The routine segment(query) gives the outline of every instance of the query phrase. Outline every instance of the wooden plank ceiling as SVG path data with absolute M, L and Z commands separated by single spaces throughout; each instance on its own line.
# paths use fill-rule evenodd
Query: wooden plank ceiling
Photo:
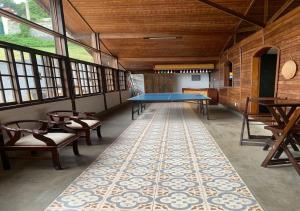
M 236 25 L 240 22 L 239 18 L 229 15 L 198 0 L 87 0 L 68 0 L 76 9 L 91 27 L 93 31 L 100 33 L 100 37 L 112 54 L 118 57 L 121 64 L 127 69 L 133 71 L 148 70 L 152 70 L 155 64 L 197 63 L 212 62 L 217 61 L 221 51 L 235 29 Z M 263 23 L 264 19 L 264 13 L 263 0 L 256 0 L 255 4 L 252 8 L 248 8 L 253 0 L 215 0 L 211 1 L 236 12 L 242 14 L 249 10 L 248 16 Z M 284 4 L 285 0 L 272 0 L 268 9 L 270 17 Z M 177 37 L 177 39 L 168 39 L 156 40 L 144 39 L 147 37 Z M 243 21 L 240 27 L 248 27 L 252 25 Z

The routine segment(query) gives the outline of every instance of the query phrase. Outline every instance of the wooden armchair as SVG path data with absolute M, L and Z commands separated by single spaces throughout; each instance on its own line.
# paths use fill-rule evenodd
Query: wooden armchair
M 73 150 L 75 155 L 79 155 L 77 142 L 79 135 L 73 133 L 63 132 L 50 132 L 49 130 L 51 125 L 55 124 L 63 127 L 64 123 L 51 122 L 47 121 L 35 120 L 20 120 L 6 123 L 1 125 L 1 131 L 7 134 L 7 142 L 4 141 L 4 134 L 1 134 L 0 145 L 0 151 L 3 165 L 4 169 L 10 169 L 10 165 L 8 157 L 5 151 L 28 151 L 32 152 L 43 151 L 50 151 L 52 155 L 52 159 L 53 163 L 55 169 L 62 169 L 60 162 L 59 155 L 58 151 L 66 146 L 71 145 L 73 146 Z M 29 129 L 24 126 L 32 125 L 32 127 L 33 123 L 36 129 Z
M 97 130 L 97 136 L 102 139 L 101 130 L 101 122 L 96 118 L 95 117 L 95 113 L 91 112 L 80 112 L 69 110 L 57 110 L 59 111 L 54 111 L 47 113 L 51 120 L 57 122 L 64 122 L 68 123 L 66 127 L 73 130 L 78 134 L 81 136 L 86 138 L 86 141 L 87 145 L 91 145 L 91 141 L 90 134 L 91 130 Z
M 263 126 L 276 124 L 276 121 L 275 121 L 270 113 L 250 113 L 249 108 L 251 103 L 256 103 L 260 100 L 271 100 L 280 99 L 278 98 L 272 98 L 268 97 L 262 98 L 253 98 L 247 97 L 245 107 L 245 109 L 243 113 L 243 119 L 241 132 L 240 139 L 240 144 L 243 145 L 261 146 L 265 146 L 265 149 L 269 148 L 268 147 L 267 143 L 270 138 L 273 136 L 269 135 L 256 135 L 251 133 L 251 125 L 263 125 Z M 247 130 L 247 134 L 248 138 L 245 138 L 244 135 L 245 129 Z

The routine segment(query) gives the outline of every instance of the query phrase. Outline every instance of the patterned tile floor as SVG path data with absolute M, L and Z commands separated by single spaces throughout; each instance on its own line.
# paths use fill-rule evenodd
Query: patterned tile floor
M 153 104 L 132 124 L 121 135 L 113 144 L 60 195 L 46 210 L 50 211 L 59 210 L 99 210 L 107 211 L 114 210 L 118 211 L 129 210 L 152 210 L 156 211 L 175 210 L 245 210 L 258 211 L 262 209 L 207 130 L 201 121 L 188 105 L 181 103 L 173 103 L 169 104 Z

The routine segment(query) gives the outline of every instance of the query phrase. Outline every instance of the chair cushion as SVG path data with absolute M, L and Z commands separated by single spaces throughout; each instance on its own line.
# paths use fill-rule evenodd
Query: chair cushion
M 81 129 L 82 127 L 83 126 L 79 124 L 72 120 L 68 122 L 70 124 L 65 125 L 68 127 L 74 129 Z M 81 121 L 86 123 L 86 125 L 87 123 L 89 127 L 92 127 L 100 122 L 101 121 L 95 120 L 81 120 Z
M 43 142 L 33 137 L 33 135 L 32 134 L 23 137 L 16 142 L 15 145 L 20 146 L 45 146 L 47 145 Z M 69 133 L 48 133 L 43 136 L 45 136 L 53 140 L 57 145 L 70 138 L 74 136 L 75 136 L 75 134 Z

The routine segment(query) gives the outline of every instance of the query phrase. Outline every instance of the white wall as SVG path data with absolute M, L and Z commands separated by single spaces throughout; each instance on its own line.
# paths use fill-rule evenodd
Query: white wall
M 17 108 L 6 110 L 0 111 L 0 121 L 3 122 L 16 121 L 14 120 L 39 119 L 46 120 L 47 118 L 46 113 L 55 110 L 70 110 L 72 109 L 71 102 L 70 100 L 65 100 L 61 101 L 57 101 L 55 102 L 36 105 Z
M 101 112 L 105 110 L 104 97 L 104 95 L 97 95 L 95 96 L 94 96 L 78 98 L 75 100 L 76 104 L 76 110 L 83 112 Z
M 121 91 L 122 101 L 122 103 L 124 103 L 128 100 L 127 99 L 131 97 L 131 91 L 129 90 L 123 90 L 125 91 Z
M 207 73 L 201 73 L 201 80 L 199 81 L 192 81 L 192 75 L 200 75 L 198 74 L 180 74 L 176 75 L 176 83 L 173 85 L 175 86 L 174 89 L 175 92 L 182 92 L 182 88 L 209 88 L 209 74 Z
M 119 91 L 115 92 L 111 92 L 106 94 L 106 96 L 107 108 L 111 108 L 120 104 L 120 96 Z

